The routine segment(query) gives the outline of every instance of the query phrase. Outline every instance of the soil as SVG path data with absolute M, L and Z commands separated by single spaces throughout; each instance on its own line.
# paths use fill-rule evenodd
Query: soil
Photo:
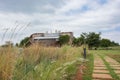
M 84 80 L 82 79 L 83 73 L 83 69 L 86 67 L 82 65 L 78 68 L 78 70 L 76 74 L 75 80 Z

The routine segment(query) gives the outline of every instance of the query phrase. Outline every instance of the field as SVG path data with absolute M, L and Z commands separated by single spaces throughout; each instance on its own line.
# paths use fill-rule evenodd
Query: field
M 78 68 L 82 65 L 84 66 L 82 77 L 83 80 L 92 80 L 92 76 L 94 64 L 94 54 L 102 55 L 102 57 L 107 56 L 108 56 L 114 59 L 119 62 L 120 62 L 120 49 L 118 48 L 116 48 L 112 50 L 92 50 L 88 51 L 87 49 L 87 59 L 85 63 L 82 55 L 83 51 L 83 48 L 81 47 L 76 47 L 64 46 L 60 48 L 56 47 L 43 47 L 35 45 L 27 48 L 14 48 L 16 47 L 10 48 L 0 48 L 0 80 L 76 80 L 76 73 L 78 72 Z M 115 75 L 115 73 L 114 72 L 111 72 L 112 77 L 115 79 L 119 78 Z
M 74 79 L 77 71 L 77 65 L 79 65 L 82 63 L 82 59 L 81 52 L 82 54 L 82 49 L 81 47 L 77 48 L 76 47 L 64 46 L 60 48 L 51 47 L 47 47 L 47 48 L 35 45 L 35 46 L 30 47 L 22 49 L 23 48 L 0 48 L 0 80 L 70 80 Z

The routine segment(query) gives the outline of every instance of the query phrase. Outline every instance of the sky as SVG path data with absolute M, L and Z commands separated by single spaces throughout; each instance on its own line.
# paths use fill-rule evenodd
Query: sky
M 120 43 L 120 0 L 0 0 L 0 44 L 2 44 L 6 41 L 12 40 L 14 43 L 18 42 L 22 39 L 27 36 L 29 36 L 34 33 L 46 32 L 48 31 L 49 33 L 54 32 L 56 30 L 64 32 L 65 31 L 73 32 L 74 34 L 74 36 L 79 37 L 82 32 L 94 32 L 99 33 L 99 32 L 103 33 L 101 35 L 102 38 L 106 38 L 116 42 Z

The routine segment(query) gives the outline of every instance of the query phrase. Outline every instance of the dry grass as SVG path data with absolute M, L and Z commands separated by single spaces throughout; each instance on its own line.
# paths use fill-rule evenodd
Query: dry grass
M 70 80 L 70 75 L 71 77 L 75 74 L 76 70 L 75 64 L 79 61 L 79 58 L 81 58 L 82 48 L 71 47 L 69 46 L 64 46 L 60 48 L 56 47 L 43 47 L 36 45 L 26 48 L 19 50 L 21 49 L 5 48 L 4 48 L 0 50 L 0 80 L 67 80 L 69 76 L 69 80 Z
M 14 49 L 10 48 L 0 48 L 1 49 L 0 52 L 0 80 L 11 80 L 13 76 L 13 72 L 15 67 L 15 62 L 16 64 L 15 60 L 16 62 L 16 54 L 15 56 L 16 51 Z

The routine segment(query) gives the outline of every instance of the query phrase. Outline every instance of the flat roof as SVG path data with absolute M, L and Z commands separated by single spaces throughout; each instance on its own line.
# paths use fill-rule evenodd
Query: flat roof
M 59 39 L 59 37 L 36 37 L 32 39 L 42 39 L 40 40 L 45 39 Z

